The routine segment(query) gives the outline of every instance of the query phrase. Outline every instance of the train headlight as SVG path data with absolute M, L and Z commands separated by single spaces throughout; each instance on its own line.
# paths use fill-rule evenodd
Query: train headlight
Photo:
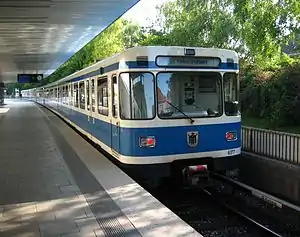
M 154 136 L 148 136 L 146 137 L 140 137 L 139 140 L 139 146 L 142 147 L 155 147 L 156 143 L 156 140 Z
M 233 131 L 229 132 L 226 132 L 226 140 L 229 141 L 233 141 L 237 140 L 237 132 Z

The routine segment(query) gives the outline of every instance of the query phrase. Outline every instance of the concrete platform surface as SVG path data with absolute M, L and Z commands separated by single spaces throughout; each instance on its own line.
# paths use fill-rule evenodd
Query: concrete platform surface
M 11 100 L 6 100 L 6 105 L 0 108 L 0 235 L 5 237 L 16 236 L 29 237 L 34 236 L 57 236 L 61 237 L 74 236 L 161 236 L 202 236 L 174 214 L 107 159 L 51 112 L 29 101 Z

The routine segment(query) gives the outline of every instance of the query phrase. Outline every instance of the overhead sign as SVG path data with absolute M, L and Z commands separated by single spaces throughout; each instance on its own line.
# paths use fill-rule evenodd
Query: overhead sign
M 213 68 L 217 68 L 220 66 L 220 62 L 221 62 L 219 58 L 198 57 L 184 56 L 158 56 L 156 59 L 156 63 L 158 66 L 169 67 L 190 67 Z
M 18 83 L 38 83 L 43 80 L 43 74 L 18 74 Z

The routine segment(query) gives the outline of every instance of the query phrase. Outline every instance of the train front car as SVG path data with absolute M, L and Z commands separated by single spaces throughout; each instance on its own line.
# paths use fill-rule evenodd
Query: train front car
M 175 167 L 181 169 L 188 166 L 203 164 L 207 165 L 208 169 L 217 172 L 221 172 L 234 169 L 236 160 L 241 151 L 241 119 L 238 100 L 239 89 L 238 72 L 238 57 L 236 52 L 230 50 L 197 48 L 169 47 L 149 47 L 144 58 L 145 72 L 140 71 L 121 73 L 119 77 L 120 105 L 120 145 L 119 149 L 120 159 L 126 163 L 137 164 L 145 177 L 159 178 L 171 175 L 171 168 Z

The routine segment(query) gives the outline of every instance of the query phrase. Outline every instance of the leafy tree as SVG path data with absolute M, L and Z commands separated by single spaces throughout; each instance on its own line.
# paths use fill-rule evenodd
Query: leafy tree
M 297 0 L 280 0 L 276 1 L 266 0 L 231 0 L 233 8 L 233 13 L 239 26 L 242 41 L 243 41 L 250 57 L 256 64 L 262 68 L 276 67 L 282 58 L 282 46 L 286 44 L 290 37 L 294 37 L 293 33 L 300 27 L 300 2 Z
M 124 46 L 126 49 L 140 45 L 140 43 L 144 38 L 145 40 L 145 36 L 143 33 L 143 29 L 137 24 L 135 24 L 126 20 L 123 20 L 123 38 Z
M 204 47 L 236 48 L 239 40 L 239 32 L 233 16 L 230 12 L 230 5 L 225 1 L 191 0 L 175 0 L 177 1 L 167 3 L 161 7 L 162 19 L 165 22 L 164 31 L 169 33 L 170 44 L 175 45 L 197 46 Z

